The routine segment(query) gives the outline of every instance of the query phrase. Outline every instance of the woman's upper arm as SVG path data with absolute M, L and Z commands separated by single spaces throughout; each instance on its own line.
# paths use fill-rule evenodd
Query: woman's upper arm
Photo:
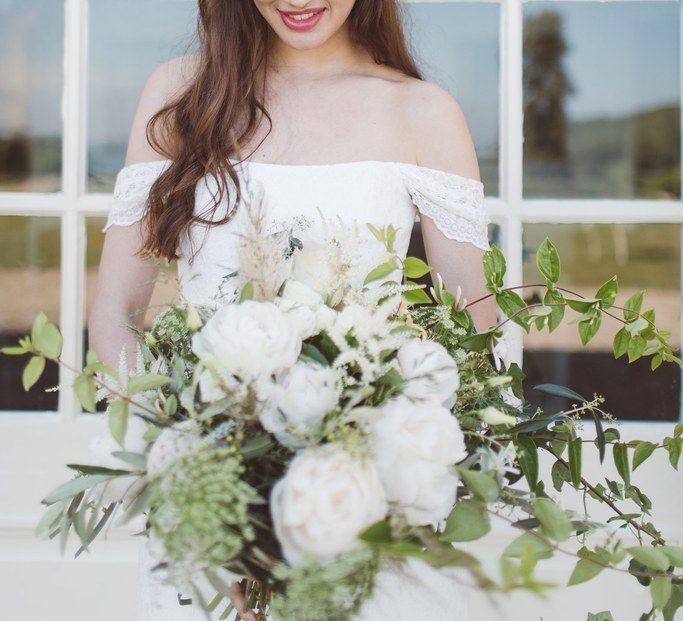
M 430 185 L 436 186 L 443 184 L 441 193 L 435 186 L 434 190 L 442 201 L 452 193 L 452 204 L 435 205 L 433 213 L 429 208 L 420 209 L 421 227 L 428 261 L 435 272 L 441 274 L 445 284 L 453 292 L 460 286 L 463 296 L 470 302 L 487 295 L 482 259 L 487 242 L 486 224 L 488 217 L 483 209 L 483 189 L 481 185 L 479 168 L 473 141 L 463 112 L 457 101 L 445 90 L 428 82 L 414 83 L 413 95 L 409 98 L 412 110 L 410 126 L 417 161 L 427 175 L 431 170 L 454 174 L 452 178 L 436 173 L 426 183 L 428 194 Z M 495 301 L 490 298 L 470 308 L 477 329 L 481 330 L 496 324 L 497 318 Z M 453 212 L 449 215 L 448 208 L 453 207 Z
M 108 358 L 109 363 L 126 342 L 126 325 L 142 326 L 144 315 L 152 295 L 159 269 L 157 259 L 139 255 L 144 242 L 144 225 L 142 221 L 149 189 L 167 161 L 167 155 L 172 152 L 172 145 L 166 136 L 161 136 L 166 153 L 161 153 L 154 149 L 147 139 L 147 125 L 152 116 L 171 100 L 186 79 L 187 57 L 182 57 L 163 64 L 150 75 L 140 97 L 132 125 L 124 167 L 117 177 L 113 200 L 110 208 L 94 297 L 89 319 L 91 345 L 102 358 Z

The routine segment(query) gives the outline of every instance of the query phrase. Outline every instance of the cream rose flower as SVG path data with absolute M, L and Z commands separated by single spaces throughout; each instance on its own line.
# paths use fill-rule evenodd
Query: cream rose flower
M 433 341 L 412 340 L 402 346 L 397 353 L 397 360 L 401 374 L 406 381 L 403 392 L 407 396 L 417 401 L 438 403 L 450 408 L 455 404 L 457 397 L 456 393 L 460 384 L 458 369 L 456 363 L 444 347 Z
M 298 564 L 308 555 L 322 561 L 331 560 L 337 555 L 353 549 L 359 544 L 358 535 L 369 526 L 385 517 L 387 509 L 386 499 L 377 472 L 371 464 L 361 462 L 336 445 L 330 444 L 320 447 L 304 450 L 293 459 L 285 476 L 273 487 L 270 503 L 275 532 L 281 545 L 285 559 L 291 564 Z
M 262 425 L 277 437 L 281 443 L 293 449 L 305 446 L 307 435 L 337 403 L 339 396 L 338 376 L 334 369 L 316 364 L 298 361 L 294 366 L 278 375 L 276 382 L 272 384 L 268 390 L 268 399 L 270 407 L 266 407 L 259 415 Z
M 458 477 L 453 465 L 466 457 L 464 437 L 456 419 L 444 406 L 428 403 L 417 405 L 407 398 L 402 396 L 389 401 L 381 408 L 382 414 L 370 423 L 375 454 L 375 463 L 390 503 L 404 513 L 409 523 L 414 525 L 435 524 L 446 518 L 455 503 Z
M 287 280 L 280 297 L 276 298 L 274 302 L 288 317 L 294 324 L 301 338 L 305 339 L 317 334 L 326 329 L 334 322 L 336 315 L 335 311 L 326 305 L 321 295 L 303 283 L 293 280 Z
M 214 368 L 221 374 L 234 374 L 246 381 L 267 377 L 294 364 L 298 358 L 301 348 L 301 339 L 291 320 L 271 302 L 258 302 L 249 300 L 238 304 L 229 304 L 222 307 L 210 318 L 200 332 L 194 335 L 191 348 L 203 363 Z

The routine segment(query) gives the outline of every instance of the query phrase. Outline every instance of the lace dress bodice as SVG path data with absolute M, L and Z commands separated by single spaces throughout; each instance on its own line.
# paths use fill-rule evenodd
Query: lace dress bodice
M 417 212 L 430 217 L 445 237 L 488 249 L 487 225 L 490 220 L 483 206 L 483 183 L 478 180 L 414 164 L 378 160 L 316 165 L 293 165 L 235 161 L 241 180 L 261 184 L 270 216 L 275 222 L 300 218 L 308 223 L 300 233 L 301 241 L 315 240 L 323 234 L 323 218 L 337 218 L 344 224 L 357 225 L 361 235 L 372 235 L 364 225 L 369 222 L 378 227 L 391 224 L 397 229 L 396 248 L 400 256 L 405 256 Z M 194 224 L 189 235 L 182 238 L 179 247 L 178 274 L 181 296 L 192 303 L 209 303 L 214 299 L 226 276 L 237 269 L 238 246 L 236 238 L 240 231 L 240 218 L 232 218 L 227 223 L 214 226 Z M 122 168 L 118 174 L 105 230 L 113 225 L 125 226 L 141 220 L 145 213 L 147 196 L 154 181 L 170 164 L 169 159 L 133 164 Z M 207 177 L 197 184 L 195 191 L 195 214 L 205 214 L 213 206 L 217 185 L 213 178 Z M 221 218 L 235 207 L 235 189 L 233 183 L 212 217 Z
M 248 162 L 237 165 L 246 182 L 258 184 L 263 191 L 268 216 L 275 223 L 300 218 L 308 223 L 297 236 L 304 244 L 325 236 L 325 219 L 334 219 L 355 228 L 370 240 L 372 234 L 365 223 L 380 227 L 391 224 L 397 229 L 395 248 L 400 257 L 405 257 L 416 215 L 428 216 L 446 237 L 484 249 L 488 248 L 487 226 L 489 219 L 483 204 L 483 183 L 477 180 L 413 164 L 382 161 L 361 161 L 326 165 L 285 165 Z M 407 563 L 383 570 L 378 577 L 373 597 L 366 602 L 354 621 L 406 621 L 417 619 L 436 621 L 467 621 L 467 604 L 464 589 L 459 582 L 457 569 L 437 570 L 414 558 Z M 239 207 L 234 218 L 223 224 L 212 226 L 195 223 L 179 245 L 178 275 L 181 297 L 190 302 L 205 304 L 215 300 L 217 291 L 224 289 L 226 276 L 238 269 L 239 239 L 242 223 Z M 195 606 L 179 606 L 175 589 L 161 583 L 152 569 L 155 564 L 146 541 L 142 546 L 135 621 L 199 621 L 207 617 Z M 119 172 L 105 230 L 111 226 L 130 226 L 144 217 L 147 197 L 154 181 L 171 163 L 167 160 L 130 164 Z M 214 205 L 212 196 L 216 190 L 215 180 L 205 178 L 195 188 L 195 214 L 204 215 Z M 220 219 L 235 206 L 235 189 L 233 185 L 213 216 Z

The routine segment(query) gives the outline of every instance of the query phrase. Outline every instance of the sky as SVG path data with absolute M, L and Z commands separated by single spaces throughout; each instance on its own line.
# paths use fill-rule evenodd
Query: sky
M 584 2 L 530 0 L 524 3 L 524 16 L 552 8 L 561 14 L 569 49 L 564 64 L 577 90 L 568 103 L 569 116 L 576 121 L 603 115 L 623 115 L 651 107 L 680 103 L 680 5 L 678 1 Z M 135 106 L 146 77 L 160 62 L 183 53 L 194 28 L 195 0 L 91 0 L 90 12 L 88 90 L 89 101 L 88 126 L 92 143 L 125 142 Z M 449 89 L 463 107 L 478 148 L 485 151 L 496 147 L 498 131 L 498 38 L 499 6 L 494 2 L 419 2 L 408 7 L 411 20 L 410 36 L 426 77 Z M 24 125 L 34 134 L 55 134 L 60 128 L 60 110 L 63 24 L 62 3 L 58 0 L 0 0 L 0 116 L 0 132 L 5 133 Z

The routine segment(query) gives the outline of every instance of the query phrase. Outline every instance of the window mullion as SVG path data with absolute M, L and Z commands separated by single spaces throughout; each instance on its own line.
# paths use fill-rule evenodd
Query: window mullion
M 500 75 L 500 176 L 501 197 L 509 210 L 503 230 L 502 238 L 508 266 L 506 277 L 506 285 L 516 285 L 522 282 L 522 231 L 519 210 L 522 200 L 523 98 L 522 87 L 522 0 L 508 0 L 501 2 L 500 13 L 500 36 L 499 53 Z M 521 327 L 509 321 L 506 327 L 506 340 L 508 344 L 509 360 L 522 364 L 522 332 Z
M 74 368 L 80 367 L 82 359 L 83 298 L 85 238 L 83 221 L 77 210 L 79 197 L 84 193 L 85 177 L 85 81 L 87 50 L 87 0 L 65 0 L 64 89 L 62 108 L 64 138 L 63 155 L 63 193 L 68 207 L 62 216 L 61 293 L 61 329 L 64 336 L 63 358 L 65 363 Z M 73 373 L 62 367 L 60 371 L 60 414 L 68 420 L 80 413 L 80 406 L 70 386 L 74 378 Z

